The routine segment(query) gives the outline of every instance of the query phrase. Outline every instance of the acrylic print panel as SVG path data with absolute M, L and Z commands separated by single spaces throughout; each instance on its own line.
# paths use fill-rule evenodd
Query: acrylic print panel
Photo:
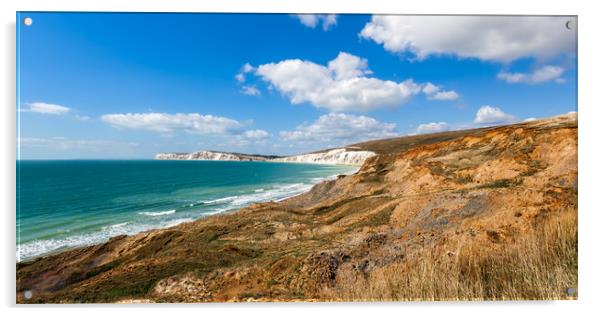
M 463 16 L 111 13 L 21 12 L 17 14 L 18 112 L 16 300 L 20 303 L 324 301 L 485 300 L 545 300 L 577 298 L 577 18 L 573 16 Z

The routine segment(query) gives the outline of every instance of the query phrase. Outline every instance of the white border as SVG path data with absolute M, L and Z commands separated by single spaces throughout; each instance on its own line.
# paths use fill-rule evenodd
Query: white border
M 33 0 L 7 1 L 0 2 L 2 22 L 1 63 L 2 113 L 1 118 L 2 134 L 1 195 L 3 220 L 2 277 L 0 286 L 3 314 L 36 315 L 44 314 L 79 315 L 83 313 L 95 315 L 137 313 L 155 315 L 165 314 L 167 308 L 176 308 L 178 313 L 195 314 L 244 314 L 270 315 L 319 313 L 357 315 L 389 313 L 422 315 L 477 314 L 497 315 L 546 314 L 570 315 L 593 312 L 597 304 L 602 301 L 600 270 L 601 262 L 600 231 L 602 207 L 598 198 L 602 179 L 600 171 L 601 119 L 600 81 L 597 77 L 600 71 L 600 43 L 601 17 L 595 1 L 540 1 L 508 0 L 495 2 L 463 0 L 445 1 L 423 0 L 417 1 L 349 0 L 207 0 L 203 1 L 185 0 Z M 579 188 L 579 301 L 543 302 L 429 303 L 329 304 L 221 304 L 138 306 L 106 306 L 66 307 L 48 306 L 28 308 L 14 306 L 15 292 L 14 256 L 15 250 L 15 143 L 16 137 L 15 116 L 15 11 L 104 11 L 153 12 L 274 12 L 297 13 L 375 13 L 398 14 L 518 14 L 579 15 L 579 55 L 578 59 L 579 83 Z

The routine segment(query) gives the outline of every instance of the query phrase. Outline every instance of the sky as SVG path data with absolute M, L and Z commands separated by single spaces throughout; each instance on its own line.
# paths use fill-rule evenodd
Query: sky
M 189 152 L 201 150 L 287 155 L 346 145 L 366 140 L 505 124 L 558 115 L 577 110 L 577 22 L 575 17 L 560 17 L 340 15 L 137 13 L 63 13 L 21 12 L 17 15 L 17 79 L 18 159 L 151 159 L 158 152 Z

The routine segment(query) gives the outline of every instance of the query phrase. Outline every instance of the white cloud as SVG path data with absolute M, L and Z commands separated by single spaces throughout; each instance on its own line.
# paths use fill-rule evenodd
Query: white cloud
M 322 27 L 324 31 L 329 30 L 331 26 L 337 25 L 337 15 L 333 14 L 294 14 L 293 16 L 299 19 L 302 24 L 310 28 L 314 28 L 322 22 Z
M 328 68 L 334 75 L 335 79 L 340 80 L 353 78 L 362 76 L 367 75 L 372 73 L 368 68 L 368 64 L 367 60 L 344 52 L 340 52 L 338 56 L 333 60 L 328 63 Z
M 441 87 L 433 84 L 428 82 L 422 86 L 422 92 L 427 95 L 428 100 L 437 100 L 442 101 L 455 100 L 459 98 L 459 94 L 452 90 L 446 91 L 441 91 Z
M 249 130 L 245 131 L 242 135 L 246 138 L 248 139 L 252 139 L 259 140 L 268 138 L 271 136 L 267 131 L 259 129 L 255 129 L 257 130 Z
M 261 95 L 261 93 L 257 88 L 256 86 L 252 85 L 246 85 L 242 87 L 241 92 L 246 95 L 257 96 Z
M 365 25 L 359 35 L 363 38 L 370 39 L 383 46 L 386 50 L 396 53 L 409 52 L 420 60 L 432 55 L 450 54 L 463 58 L 476 58 L 484 60 L 508 62 L 525 57 L 534 57 L 540 59 L 545 59 L 562 54 L 575 55 L 576 31 L 566 29 L 565 22 L 574 18 L 562 17 L 490 16 L 388 16 L 374 15 L 371 21 Z
M 244 73 L 248 73 L 254 71 L 255 68 L 250 64 L 249 63 L 245 63 L 242 68 L 242 72 Z
M 235 79 L 240 83 L 246 82 L 245 81 L 246 79 L 243 73 L 239 73 L 235 75 Z
M 563 67 L 547 65 L 542 67 L 535 70 L 531 73 L 511 73 L 504 71 L 501 72 L 497 75 L 498 79 L 503 80 L 509 83 L 519 83 L 536 84 L 554 80 L 557 83 L 563 83 L 565 79 L 560 78 L 565 70 Z
M 386 123 L 380 122 L 373 118 L 361 115 L 359 116 L 341 113 L 332 113 L 320 116 L 316 121 L 310 124 L 302 124 L 292 131 L 284 131 L 280 132 L 280 137 L 287 141 L 303 143 L 313 142 L 322 143 L 331 143 L 335 145 L 343 145 L 364 140 L 375 139 L 397 136 L 395 129 L 396 125 L 392 123 Z
M 261 65 L 257 68 L 256 73 L 275 88 L 289 98 L 292 104 L 298 104 L 308 102 L 319 108 L 325 108 L 331 111 L 367 111 L 380 108 L 390 108 L 405 102 L 414 95 L 421 91 L 421 86 L 410 80 L 399 82 L 379 79 L 365 76 L 371 73 L 368 69 L 366 60 L 341 51 L 337 57 L 329 62 L 327 67 L 312 62 L 295 59 Z
M 326 32 L 331 26 L 333 26 L 337 24 L 337 15 L 333 14 L 329 14 L 324 17 L 323 18 L 323 28 Z
M 247 130 L 237 135 L 235 135 L 228 140 L 228 144 L 232 146 L 241 147 L 252 145 L 263 145 L 267 144 L 267 140 L 273 135 L 264 130 L 258 129 L 253 130 Z
M 490 106 L 486 105 L 480 108 L 477 112 L 473 123 L 480 124 L 499 124 L 515 122 L 517 121 L 517 118 L 512 115 L 504 113 L 499 107 Z
M 420 124 L 417 129 L 417 133 L 421 134 L 430 133 L 434 133 L 448 131 L 449 129 L 449 124 L 445 122 L 431 122 L 433 123 Z
M 190 113 L 186 114 L 182 113 L 173 114 L 161 113 L 128 113 L 126 114 L 108 114 L 101 116 L 102 120 L 110 124 L 114 127 L 121 128 L 145 130 L 164 133 L 169 133 L 177 131 L 184 131 L 199 134 L 228 134 L 240 132 L 243 126 L 243 124 L 235 120 L 223 117 L 208 115 L 203 115 L 196 113 Z
M 431 96 L 429 96 L 429 99 L 434 100 L 448 101 L 449 100 L 455 100 L 459 98 L 459 95 L 454 91 L 440 91 Z
M 245 63 L 241 68 L 239 72 L 235 75 L 235 79 L 240 83 L 244 83 L 246 80 L 245 74 L 255 71 L 255 67 L 248 63 Z
M 34 102 L 32 103 L 27 103 L 27 108 L 21 109 L 21 111 L 28 112 L 32 112 L 44 114 L 59 115 L 67 114 L 72 110 L 65 106 L 60 105 L 41 102 Z
M 437 86 L 429 82 L 428 82 L 423 86 L 422 90 L 424 94 L 430 95 L 434 94 L 440 90 L 440 87 Z

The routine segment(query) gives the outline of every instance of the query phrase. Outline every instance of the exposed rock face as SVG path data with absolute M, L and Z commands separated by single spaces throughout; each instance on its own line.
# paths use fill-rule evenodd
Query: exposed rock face
M 270 156 L 251 155 L 231 153 L 208 151 L 199 151 L 191 153 L 160 153 L 155 156 L 155 160 L 209 160 L 232 161 L 266 161 L 270 159 Z
M 323 152 L 305 154 L 274 159 L 271 161 L 282 162 L 307 163 L 330 164 L 355 165 L 361 165 L 367 159 L 376 155 L 374 152 L 366 151 L 350 151 L 344 148 L 339 148 Z
M 229 214 L 217 215 L 165 229 L 115 238 L 104 244 L 69 251 L 17 265 L 17 299 L 22 303 L 24 290 L 35 293 L 30 302 L 106 302 L 148 300 L 161 302 L 216 301 L 266 301 L 382 299 L 374 293 L 407 293 L 397 299 L 450 299 L 474 290 L 473 299 L 542 299 L 565 298 L 562 289 L 576 284 L 576 255 L 563 261 L 547 255 L 529 266 L 527 282 L 522 282 L 516 269 L 535 252 L 548 249 L 550 254 L 556 253 L 555 242 L 543 247 L 525 247 L 523 241 L 533 238 L 561 236 L 562 231 L 576 231 L 577 197 L 577 121 L 573 115 L 507 126 L 368 142 L 356 145 L 360 151 L 379 153 L 368 158 L 357 173 L 317 184 L 307 193 L 276 203 L 259 203 Z M 386 289 L 399 276 L 433 272 L 425 263 L 443 265 L 445 282 L 435 283 L 433 294 L 409 291 L 432 279 L 418 277 L 410 287 Z M 486 270 L 493 256 L 513 248 L 519 254 L 494 270 Z M 553 276 L 564 272 L 565 278 L 554 279 L 549 294 L 543 293 L 531 280 L 537 276 Z M 450 280 L 469 282 L 466 288 L 451 288 L 450 292 L 442 291 Z M 507 277 L 514 277 L 507 292 L 497 282 Z M 575 224 L 551 225 L 559 218 L 575 219 Z M 478 253 L 485 261 L 464 260 L 470 253 Z M 537 275 L 536 264 L 554 264 Z M 576 248 L 576 240 L 572 243 L 560 243 L 564 250 Z M 346 161 L 345 153 L 335 152 L 331 156 Z M 506 274 L 494 274 L 505 268 Z
M 190 153 L 159 153 L 154 158 L 158 160 L 211 160 L 234 161 L 264 161 L 281 162 L 304 163 L 329 164 L 350 165 L 361 165 L 366 159 L 376 155 L 374 152 L 349 150 L 345 148 L 339 148 L 322 152 L 297 155 L 293 156 L 283 157 L 254 155 L 208 151 L 201 151 Z

